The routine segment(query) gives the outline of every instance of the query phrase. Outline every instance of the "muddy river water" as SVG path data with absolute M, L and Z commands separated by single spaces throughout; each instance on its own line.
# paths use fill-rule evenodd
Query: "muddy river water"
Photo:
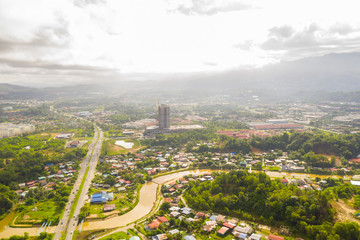
M 130 223 L 147 215 L 153 208 L 157 198 L 157 187 L 162 184 L 171 181 L 178 179 L 186 175 L 193 174 L 203 174 L 207 172 L 212 172 L 212 170 L 194 170 L 192 171 L 187 171 L 175 173 L 163 176 L 156 178 L 151 182 L 144 184 L 140 191 L 139 201 L 136 207 L 124 215 L 118 216 L 104 220 L 97 221 L 85 222 L 83 226 L 83 230 L 107 229 L 125 226 Z M 27 232 L 31 235 L 37 235 L 40 228 L 10 228 L 9 224 L 14 215 L 14 212 L 0 222 L 0 238 L 2 237 L 7 238 L 13 235 L 22 235 Z M 269 172 L 265 172 L 271 177 L 281 177 L 285 176 L 289 178 L 295 177 L 296 178 L 301 178 L 308 177 L 312 178 L 318 175 L 314 175 L 302 173 L 293 173 L 291 174 L 287 173 Z M 56 227 L 50 227 L 47 232 L 52 233 L 54 232 Z M 334 176 L 319 175 L 319 177 L 323 178 L 328 177 L 332 177 Z

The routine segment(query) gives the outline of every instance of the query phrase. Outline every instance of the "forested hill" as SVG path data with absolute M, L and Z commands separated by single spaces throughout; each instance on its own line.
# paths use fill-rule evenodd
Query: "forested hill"
M 332 154 L 349 159 L 360 154 L 360 134 L 336 134 L 318 131 L 319 132 L 300 132 L 284 133 L 280 135 L 264 138 L 266 139 L 254 138 L 251 141 L 251 145 L 264 151 L 267 151 L 273 149 L 278 149 L 292 153 L 292 159 L 301 158 L 301 156 L 311 151 L 317 153 Z
M 40 100 L 48 99 L 56 99 L 67 98 L 71 97 L 72 98 L 76 98 L 88 96 L 96 96 L 102 93 L 99 86 L 95 85 L 80 85 L 60 87 L 44 88 L 36 88 L 19 86 L 5 83 L 0 83 L 0 99 L 42 99 Z
M 197 181 L 189 183 L 189 187 L 184 196 L 190 207 L 200 210 L 220 213 L 231 216 L 276 226 L 287 225 L 291 228 L 293 232 L 308 239 L 359 239 L 360 236 L 359 225 L 355 223 L 335 223 L 333 218 L 335 210 L 331 206 L 331 200 L 334 198 L 350 198 L 355 194 L 360 194 L 360 189 L 349 184 L 335 183 L 333 179 L 329 179 L 329 184 L 324 191 L 318 191 L 314 190 L 302 191 L 295 185 L 285 186 L 278 180 L 272 180 L 264 173 L 255 173 L 251 174 L 246 171 L 232 171 L 228 173 L 222 173 L 212 182 L 202 182 Z

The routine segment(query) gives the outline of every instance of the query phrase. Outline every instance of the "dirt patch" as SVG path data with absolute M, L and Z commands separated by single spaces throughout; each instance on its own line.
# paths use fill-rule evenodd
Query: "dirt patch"
M 111 152 L 115 152 L 120 151 L 126 149 L 120 146 L 118 146 L 114 144 L 110 144 L 109 147 L 109 151 Z
M 257 148 L 251 147 L 251 151 L 255 153 L 262 153 L 263 151 Z
M 96 214 L 90 214 L 87 218 L 86 216 L 86 220 L 91 219 L 99 218 L 98 217 L 98 215 Z
M 327 158 L 328 158 L 329 162 L 333 156 L 334 158 L 335 156 L 335 166 L 339 167 L 340 165 L 341 167 L 341 161 L 339 156 L 332 155 L 321 153 L 318 154 L 321 155 Z
M 107 212 L 103 213 L 104 216 L 109 216 L 114 214 L 118 214 L 120 212 L 117 210 L 109 212 Z
M 339 199 L 338 201 L 333 201 L 331 204 L 337 211 L 335 215 L 335 220 L 339 222 L 354 221 L 360 224 L 360 220 L 356 218 L 353 216 L 356 211 L 353 207 L 343 201 L 344 200 Z

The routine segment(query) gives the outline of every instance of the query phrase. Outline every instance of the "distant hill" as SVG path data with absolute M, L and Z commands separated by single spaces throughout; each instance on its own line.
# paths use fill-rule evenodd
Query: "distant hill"
M 39 95 L 39 90 L 34 88 L 25 87 L 6 83 L 0 83 L 0 99 L 25 99 L 34 98 Z
M 95 94 L 102 94 L 102 92 L 97 85 L 81 85 L 61 87 L 47 88 L 42 88 L 42 89 L 26 87 L 4 83 L 0 83 L 0 99 L 49 99 L 66 98 L 68 97 L 73 98 L 80 97 L 91 96 Z
M 331 54 L 320 57 L 306 58 L 301 60 L 290 62 L 283 62 L 266 66 L 262 68 L 253 70 L 236 70 L 191 80 L 191 85 L 196 88 L 211 88 L 220 90 L 235 91 L 239 89 L 248 90 L 256 90 L 269 91 L 277 95 L 285 93 L 289 95 L 294 93 L 301 92 L 323 91 L 330 92 L 342 91 L 347 92 L 360 90 L 360 57 L 360 53 L 347 53 L 345 54 Z
M 238 69 L 214 73 L 190 75 L 174 74 L 165 81 L 166 75 L 159 75 L 159 80 L 139 81 L 130 81 L 125 78 L 121 80 L 107 81 L 106 84 L 82 85 L 38 89 L 22 87 L 8 84 L 0 84 L 0 98 L 35 98 L 46 99 L 103 95 L 110 96 L 125 96 L 132 97 L 138 95 L 145 96 L 156 99 L 160 97 L 169 98 L 175 96 L 179 98 L 191 99 L 217 95 L 230 95 L 242 101 L 250 98 L 254 95 L 259 96 L 260 100 L 271 101 L 293 100 L 295 99 L 317 101 L 321 100 L 348 101 L 360 101 L 357 93 L 343 94 L 353 92 L 360 91 L 360 53 L 329 54 L 324 56 L 308 58 L 290 62 L 282 62 L 266 66 L 262 68 L 249 70 Z M 156 79 L 151 73 L 148 78 Z

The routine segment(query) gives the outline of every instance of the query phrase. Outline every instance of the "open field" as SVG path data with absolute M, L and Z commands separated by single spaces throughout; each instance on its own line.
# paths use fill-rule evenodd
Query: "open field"
M 130 149 L 121 146 L 115 145 L 115 143 L 116 140 L 111 140 L 106 142 L 104 148 L 106 149 L 107 153 L 107 155 L 113 155 L 124 154 L 130 152 L 135 152 L 142 148 L 142 147 L 139 141 L 135 139 L 127 139 L 123 140 L 126 142 L 130 142 L 134 143 L 133 147 Z
M 334 208 L 338 211 L 337 212 L 335 216 L 336 221 L 342 222 L 351 221 L 356 222 L 360 224 L 360 220 L 354 217 L 355 212 L 358 212 L 355 209 L 343 200 L 341 199 L 337 200 L 339 201 L 335 201 L 335 200 L 331 203 L 333 207 Z
M 46 202 L 41 202 L 34 205 L 28 206 L 26 206 L 19 216 L 17 218 L 15 223 L 18 224 L 38 224 L 46 220 L 52 221 L 53 223 L 57 222 L 63 210 L 63 208 L 58 207 L 56 203 L 52 201 L 44 201 Z

